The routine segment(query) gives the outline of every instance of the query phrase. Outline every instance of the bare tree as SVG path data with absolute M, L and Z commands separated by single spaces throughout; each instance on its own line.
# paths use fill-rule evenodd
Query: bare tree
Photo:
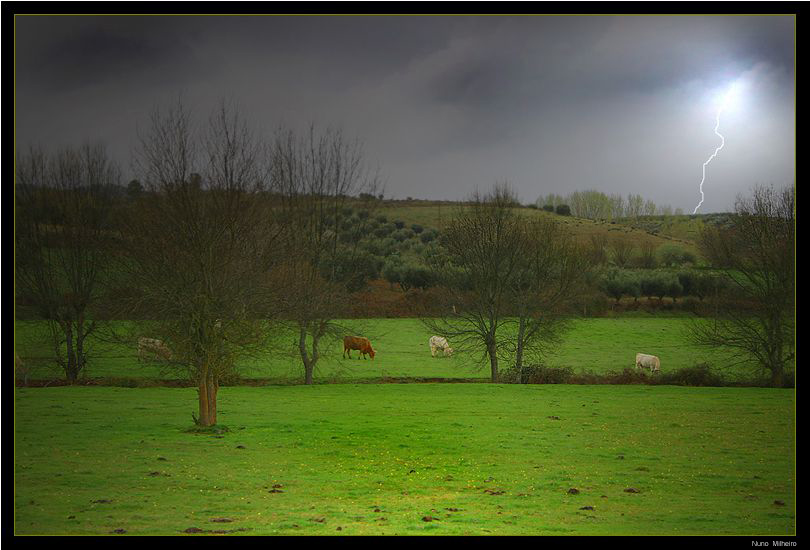
M 624 267 L 628 265 L 634 255 L 636 248 L 635 244 L 628 238 L 620 237 L 612 239 L 610 246 L 614 262 L 618 267 Z
M 795 223 L 794 188 L 777 190 L 772 187 L 756 187 L 750 197 L 738 197 L 730 229 L 708 226 L 701 232 L 700 245 L 705 256 L 720 272 L 735 300 L 718 301 L 715 310 L 715 324 L 693 323 L 691 335 L 697 343 L 708 346 L 724 346 L 735 350 L 740 357 L 755 359 L 758 365 L 770 374 L 772 386 L 782 386 L 785 369 L 795 357 Z
M 268 156 L 271 180 L 280 197 L 280 211 L 286 229 L 284 236 L 286 266 L 277 272 L 285 291 L 281 299 L 281 315 L 291 322 L 297 335 L 296 349 L 304 368 L 305 383 L 311 385 L 320 355 L 321 340 L 326 336 L 339 337 L 346 331 L 336 321 L 347 309 L 351 291 L 362 285 L 362 273 L 354 267 L 363 235 L 361 225 L 353 228 L 358 232 L 341 241 L 341 228 L 349 216 L 350 205 L 359 206 L 368 211 L 374 202 L 379 183 L 378 174 L 366 165 L 361 144 L 346 139 L 340 131 L 331 129 L 319 132 L 312 125 L 302 137 L 288 129 L 279 129 Z
M 194 421 L 201 426 L 214 426 L 217 421 L 217 397 L 220 380 L 234 371 L 237 358 L 260 347 L 266 332 L 261 321 L 273 308 L 274 289 L 268 274 L 277 256 L 275 247 L 279 231 L 272 206 L 272 197 L 265 192 L 260 160 L 260 143 L 236 110 L 223 102 L 201 129 L 194 128 L 189 111 L 179 102 L 174 108 L 153 111 L 150 127 L 140 137 L 133 163 L 145 190 L 135 202 L 124 220 L 121 240 L 122 260 L 119 267 L 123 283 L 130 287 L 128 306 L 151 320 L 140 325 L 162 339 L 172 353 L 171 367 L 186 372 L 198 387 L 199 415 Z
M 654 242 L 650 240 L 643 240 L 640 245 L 640 252 L 638 258 L 638 263 L 639 267 L 650 269 L 655 268 L 657 264 L 656 250 L 656 246 Z
M 120 179 L 119 169 L 109 158 L 103 146 L 86 144 L 78 148 L 66 148 L 50 156 L 40 149 L 32 148 L 18 157 L 15 192 L 16 292 L 22 300 L 34 305 L 42 318 L 48 321 L 53 339 L 54 355 L 69 382 L 74 383 L 87 364 L 87 337 L 98 327 L 92 313 L 100 298 L 102 284 L 108 264 L 108 243 L 110 239 L 115 187 Z
M 510 280 L 510 296 L 515 316 L 509 320 L 518 326 L 514 338 L 515 367 L 521 374 L 526 354 L 540 358 L 549 351 L 550 347 L 559 343 L 563 334 L 570 326 L 570 309 L 568 305 L 573 297 L 584 287 L 591 264 L 588 253 L 574 242 L 571 234 L 567 232 L 564 226 L 551 219 L 539 219 L 525 222 L 525 242 L 521 248 L 523 252 L 518 268 Z
M 441 298 L 444 302 L 442 310 L 447 312 L 443 317 L 422 319 L 426 326 L 437 334 L 448 337 L 456 349 L 482 352 L 484 358 L 489 360 L 491 380 L 496 383 L 499 373 L 498 352 L 504 343 L 498 340 L 500 329 L 505 326 L 512 311 L 512 279 L 522 267 L 523 258 L 527 251 L 525 220 L 517 216 L 512 207 L 516 198 L 506 184 L 497 184 L 491 192 L 485 195 L 476 192 L 442 233 L 441 240 L 447 255 L 437 255 L 430 259 L 431 267 L 442 288 Z
M 591 262 L 596 265 L 601 265 L 607 263 L 607 253 L 608 239 L 606 235 L 597 233 L 590 236 L 590 246 L 589 250 Z

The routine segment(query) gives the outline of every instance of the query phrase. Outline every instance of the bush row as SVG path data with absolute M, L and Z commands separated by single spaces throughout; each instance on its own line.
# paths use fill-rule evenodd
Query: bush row
M 597 287 L 607 296 L 614 299 L 617 304 L 624 296 L 638 298 L 643 296 L 649 298 L 656 297 L 661 301 L 665 297 L 670 297 L 674 300 L 686 296 L 692 296 L 701 300 L 723 290 L 726 284 L 725 279 L 711 273 L 694 270 L 671 271 L 667 270 L 638 270 L 638 271 L 610 268 L 604 272 L 598 280 Z
M 552 367 L 540 365 L 524 366 L 520 373 L 513 367 L 501 373 L 500 381 L 504 383 L 543 384 L 580 384 L 587 385 L 604 384 L 627 385 L 637 384 L 656 385 L 670 385 L 706 387 L 744 386 L 771 387 L 768 380 L 731 381 L 727 380 L 717 373 L 705 362 L 693 366 L 655 374 L 629 367 L 619 371 L 612 371 L 601 375 L 588 372 L 576 373 L 569 367 Z M 784 377 L 783 388 L 795 388 L 794 372 L 787 372 Z

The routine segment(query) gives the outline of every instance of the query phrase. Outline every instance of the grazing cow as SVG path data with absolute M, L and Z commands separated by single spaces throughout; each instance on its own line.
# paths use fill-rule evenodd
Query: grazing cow
M 347 352 L 350 359 L 351 358 L 350 351 L 353 350 L 358 350 L 363 358 L 364 360 L 367 353 L 373 361 L 376 353 L 368 339 L 363 337 L 345 336 L 343 340 L 344 344 L 344 351 L 343 356 L 345 359 Z
M 436 352 L 441 351 L 445 356 L 449 356 L 453 354 L 453 349 L 449 345 L 448 341 L 444 337 L 433 335 L 429 340 L 429 344 L 431 352 L 432 357 L 436 357 Z
M 138 360 L 143 361 L 146 356 L 157 359 L 172 360 L 172 353 L 162 340 L 151 338 L 140 337 L 138 341 Z
M 640 353 L 637 353 L 635 363 L 637 369 L 649 368 L 651 372 L 660 372 L 660 361 L 657 356 Z

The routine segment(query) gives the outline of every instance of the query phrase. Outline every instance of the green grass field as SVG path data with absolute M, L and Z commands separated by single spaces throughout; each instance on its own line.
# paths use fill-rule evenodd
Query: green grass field
M 231 430 L 219 436 L 186 433 L 197 402 L 192 388 L 129 388 L 95 387 L 21 388 L 15 389 L 15 534 L 106 534 L 121 530 L 129 535 L 222 531 L 244 534 L 378 535 L 454 534 L 531 535 L 784 535 L 795 534 L 795 407 L 792 390 L 757 388 L 692 388 L 668 386 L 609 386 L 458 384 L 341 384 L 306 386 L 222 387 L 219 396 L 219 421 Z
M 636 351 L 660 356 L 662 369 L 670 371 L 706 362 L 730 378 L 750 375 L 750 371 L 738 366 L 732 368 L 728 350 L 706 349 L 693 345 L 687 338 L 688 319 L 684 317 L 651 317 L 577 319 L 558 350 L 546 359 L 547 365 L 570 367 L 579 372 L 584 371 L 603 373 L 633 366 Z M 367 319 L 343 321 L 355 333 L 370 337 L 378 354 L 374 361 L 357 359 L 342 359 L 342 344 L 336 341 L 326 345 L 316 375 L 316 381 L 347 381 L 388 377 L 449 378 L 489 378 L 488 366 L 482 366 L 478 356 L 459 354 L 446 358 L 432 358 L 428 347 L 429 331 L 416 319 Z M 120 377 L 151 378 L 172 377 L 161 371 L 158 365 L 137 363 L 136 347 L 97 341 L 95 351 L 85 375 L 91 377 Z M 285 341 L 287 353 L 276 351 L 244 360 L 239 364 L 245 378 L 271 378 L 297 380 L 304 376 L 300 361 L 294 354 L 294 339 L 291 333 Z M 46 354 L 48 349 L 43 323 L 17 321 L 16 349 L 24 360 Z M 59 377 L 59 373 L 47 368 L 38 368 L 32 374 L 32 378 Z

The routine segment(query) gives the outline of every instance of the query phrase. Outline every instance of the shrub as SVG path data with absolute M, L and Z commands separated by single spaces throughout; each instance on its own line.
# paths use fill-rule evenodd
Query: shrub
M 629 239 L 621 238 L 614 239 L 610 246 L 614 263 L 620 267 L 624 267 L 629 264 L 634 254 L 635 246 Z
M 375 219 L 381 224 L 386 224 L 387 222 L 388 221 L 386 216 L 382 215 L 378 215 Z
M 639 277 L 635 274 L 631 272 L 626 272 L 624 276 L 624 285 L 625 293 L 629 296 L 633 297 L 637 301 L 641 294 L 641 288 L 640 281 Z
M 697 296 L 701 301 L 705 298 L 724 291 L 728 285 L 728 281 L 723 277 L 710 273 L 701 273 L 696 276 L 696 279 L 693 284 L 692 291 L 693 295 Z
M 381 238 L 387 237 L 389 235 L 394 231 L 394 227 L 390 225 L 386 224 L 373 230 L 372 234 L 376 237 Z
M 544 211 L 553 213 L 555 210 L 554 206 L 550 204 L 547 204 L 542 207 L 542 208 Z
M 411 227 L 412 231 L 416 234 L 418 234 L 422 233 L 424 229 L 421 225 L 417 224 L 412 224 Z
M 725 385 L 723 379 L 717 374 L 712 371 L 710 366 L 706 363 L 701 363 L 690 367 L 686 367 L 670 372 L 665 371 L 656 379 L 656 383 L 660 384 L 690 386 L 718 387 Z
M 401 220 L 396 220 L 393 222 L 396 228 L 397 229 L 401 229 L 405 226 L 405 222 Z
M 673 278 L 677 279 L 674 274 L 658 271 L 643 273 L 640 277 L 640 294 L 647 297 L 657 297 L 661 300 L 667 295 L 671 288 Z
M 380 244 L 382 255 L 386 256 L 391 254 L 395 251 L 396 247 L 396 240 L 390 237 L 388 237 L 381 240 Z
M 663 265 L 672 267 L 687 264 L 695 264 L 695 256 L 690 252 L 675 244 L 668 243 L 660 246 L 657 251 L 657 254 L 660 260 Z
M 392 258 L 386 259 L 381 271 L 381 275 L 385 280 L 391 284 L 399 283 L 401 277 L 400 273 L 402 265 L 401 261 L 397 256 Z
M 607 245 L 607 237 L 604 235 L 598 234 L 596 235 L 591 235 L 590 239 L 590 243 L 587 249 L 590 258 L 593 263 L 597 265 L 601 265 L 607 263 L 607 253 L 606 249 Z
M 574 375 L 573 369 L 569 367 L 549 367 L 541 365 L 525 365 L 520 373 L 516 367 L 512 367 L 503 372 L 499 378 L 501 382 L 510 383 L 533 384 L 561 384 L 570 383 Z
M 667 280 L 667 286 L 666 295 L 672 297 L 675 302 L 683 293 L 683 288 L 678 280 L 677 276 L 674 275 Z
M 693 297 L 688 297 L 683 300 L 681 308 L 684 310 L 693 313 L 700 313 L 701 308 L 699 300 Z
M 404 264 L 401 274 L 401 278 L 400 285 L 406 290 L 409 288 L 419 288 L 424 290 L 435 284 L 434 276 L 430 270 L 425 266 L 415 263 L 409 263 Z
M 600 280 L 598 284 L 599 288 L 608 296 L 614 299 L 618 303 L 623 295 L 631 296 L 635 298 L 639 297 L 641 293 L 641 286 L 638 278 L 633 272 L 615 269 L 610 269 Z
M 426 244 L 431 242 L 432 241 L 436 238 L 436 232 L 433 230 L 429 230 L 424 232 L 420 235 L 420 238 L 421 242 Z
M 366 240 L 362 245 L 362 249 L 374 256 L 383 256 L 386 254 L 386 250 L 383 244 L 382 240 L 373 239 L 371 240 Z
M 598 285 L 599 289 L 618 303 L 624 294 L 624 286 L 617 273 L 615 270 L 611 270 L 600 279 Z
M 681 285 L 682 289 L 682 294 L 685 296 L 690 296 L 694 295 L 695 287 L 697 279 L 697 274 L 692 271 L 682 271 L 677 274 L 678 281 Z
M 556 207 L 555 211 L 558 215 L 569 216 L 571 215 L 571 211 L 569 206 L 565 204 L 561 204 Z
M 633 367 L 626 367 L 620 372 L 614 371 L 605 376 L 608 384 L 620 384 L 624 385 L 629 384 L 645 384 L 649 383 L 649 379 L 646 373 Z
M 634 263 L 639 267 L 646 269 L 652 269 L 656 268 L 658 264 L 656 256 L 656 248 L 653 242 L 645 241 L 640 246 L 639 253 L 636 257 Z

